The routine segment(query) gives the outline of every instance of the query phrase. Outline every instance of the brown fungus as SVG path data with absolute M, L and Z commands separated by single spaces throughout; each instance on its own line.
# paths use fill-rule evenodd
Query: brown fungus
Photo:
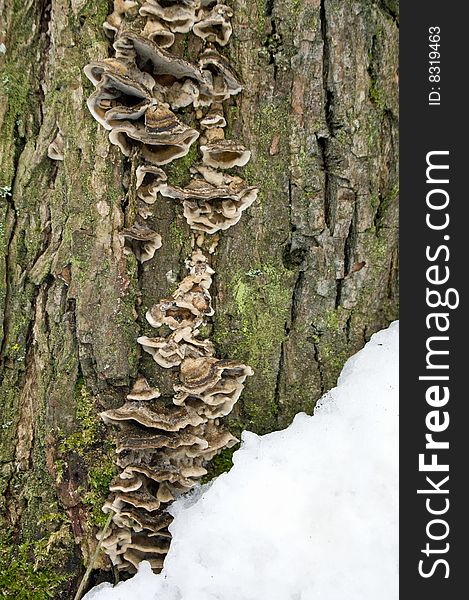
M 121 471 L 110 483 L 110 496 L 102 509 L 112 513 L 111 529 L 103 540 L 103 547 L 117 569 L 134 573 L 142 559 L 149 560 L 154 570 L 160 571 L 171 537 L 168 528 L 172 518 L 166 511 L 167 504 L 194 487 L 207 472 L 206 464 L 223 448 L 231 447 L 238 442 L 219 422 L 219 418 L 229 413 L 242 391 L 246 377 L 252 374 L 251 368 L 235 361 L 215 358 L 215 348 L 211 340 L 199 339 L 199 328 L 213 313 L 210 289 L 214 272 L 204 251 L 212 254 L 219 238 L 216 233 L 235 224 L 257 195 L 257 189 L 239 178 L 216 170 L 246 165 L 251 153 L 240 145 L 224 139 L 226 122 L 222 102 L 239 93 L 243 87 L 227 60 L 211 44 L 226 45 L 231 35 L 232 9 L 214 0 L 115 0 L 113 13 L 108 17 L 105 28 L 114 41 L 115 56 L 89 64 L 84 71 L 96 88 L 87 101 L 93 115 L 109 132 L 110 141 L 139 164 L 135 172 L 129 173 L 126 188 L 135 196 L 137 216 L 134 224 L 120 231 L 125 243 L 142 262 L 150 259 L 161 242 L 160 236 L 142 221 L 151 214 L 159 194 L 182 202 L 186 219 L 198 235 L 193 237 L 193 247 L 197 248 L 186 262 L 188 272 L 171 297 L 162 299 L 147 311 L 147 319 L 153 327 L 165 326 L 156 337 L 140 336 L 137 341 L 161 367 L 173 369 L 175 395 L 171 406 L 142 376 L 138 377 L 122 406 L 102 412 L 101 416 L 105 423 L 117 426 L 116 462 Z M 161 166 L 187 154 L 200 133 L 180 120 L 174 112 L 192 105 L 202 133 L 200 140 L 202 163 L 191 166 L 192 181 L 184 188 L 169 184 Z M 164 49 L 173 45 L 177 33 L 191 31 L 208 43 L 196 66 Z M 139 7 L 140 18 L 133 19 Z M 205 234 L 215 234 L 209 241 Z
M 214 103 L 208 111 L 206 115 L 202 118 L 200 122 L 201 126 L 208 129 L 215 128 L 222 128 L 226 127 L 227 123 L 224 114 L 223 107 L 221 103 Z
M 142 481 L 139 477 L 127 478 L 123 478 L 120 476 L 116 476 L 111 482 L 109 488 L 111 492 L 132 492 L 137 490 L 142 487 Z
M 234 15 L 231 8 L 222 4 L 216 4 L 207 15 L 204 10 L 199 11 L 198 18 L 198 22 L 194 24 L 193 31 L 194 34 L 208 42 L 216 42 L 223 47 L 228 43 L 232 33 L 232 28 L 230 18 Z
M 142 345 L 143 349 L 151 355 L 157 364 L 164 368 L 170 368 L 179 366 L 184 358 L 189 357 L 195 358 L 205 355 L 213 355 L 214 351 L 214 344 L 208 340 L 201 340 L 197 339 L 198 330 L 194 330 L 190 327 L 184 327 L 175 331 L 166 337 L 156 337 L 152 338 L 144 336 L 138 338 L 137 342 Z
M 145 26 L 141 33 L 142 36 L 148 38 L 162 48 L 168 48 L 173 45 L 175 38 L 174 33 L 163 23 L 159 19 L 147 18 Z
M 107 61 L 92 62 L 84 68 L 85 74 L 96 87 L 96 89 L 87 100 L 87 106 L 96 120 L 108 130 L 112 130 L 113 126 L 121 120 L 135 120 L 141 118 L 149 106 L 155 102 L 151 95 L 151 87 L 148 80 L 149 76 L 140 76 L 140 82 L 135 80 L 133 72 L 113 59 Z
M 153 258 L 155 253 L 162 245 L 162 239 L 160 234 L 140 223 L 136 222 L 132 227 L 123 229 L 120 233 L 138 260 L 143 263 Z
M 175 33 L 188 33 L 193 27 L 195 19 L 196 0 L 146 0 L 143 4 L 139 11 L 142 16 L 152 17 L 156 17 L 166 22 L 171 31 Z
M 178 431 L 184 428 L 188 425 L 197 425 L 205 421 L 193 411 L 187 411 L 182 408 L 174 410 L 170 407 L 166 407 L 156 400 L 148 402 L 129 401 L 119 408 L 106 411 L 101 413 L 101 417 L 104 422 L 108 424 L 119 425 L 132 421 L 151 429 L 160 429 L 166 431 Z
M 144 123 L 137 121 L 122 121 L 114 126 L 109 135 L 110 141 L 119 146 L 124 155 L 130 156 L 132 148 L 137 141 L 143 156 L 148 162 L 157 165 L 164 165 L 187 154 L 192 144 L 199 136 L 199 132 L 189 127 L 180 121 L 173 112 L 163 106 L 152 106 L 144 113 Z
M 119 36 L 113 46 L 130 59 L 132 58 L 139 69 L 149 74 L 161 84 L 166 85 L 171 85 L 176 80 L 188 78 L 199 82 L 203 82 L 203 77 L 199 68 L 159 47 L 156 43 L 149 39 L 134 33 L 128 32 Z
M 251 152 L 241 145 L 231 140 L 219 140 L 217 142 L 201 146 L 202 158 L 203 162 L 207 165 L 215 168 L 228 169 L 237 166 L 241 167 L 247 164 L 251 157 Z
M 192 229 L 212 234 L 218 231 L 227 229 L 235 224 L 240 220 L 243 211 L 251 205 L 257 198 L 258 188 L 246 184 L 240 177 L 225 176 L 226 185 L 213 185 L 204 179 L 192 179 L 190 183 L 186 188 L 182 188 L 165 184 L 161 186 L 160 192 L 163 196 L 183 200 L 184 215 L 189 225 Z
M 135 382 L 130 393 L 126 396 L 128 400 L 139 401 L 144 401 L 153 400 L 161 396 L 159 390 L 150 386 L 145 378 L 140 375 Z
M 166 102 L 170 105 L 173 110 L 175 110 L 189 106 L 191 104 L 197 103 L 200 93 L 199 87 L 196 82 L 190 79 L 183 80 L 174 82 L 171 86 L 166 89 L 164 96 Z
M 136 168 L 136 187 L 137 197 L 150 205 L 154 204 L 157 198 L 158 192 L 161 186 L 167 179 L 166 173 L 160 168 L 154 165 L 144 164 Z
M 98 534 L 98 538 L 101 542 L 101 546 L 108 555 L 115 566 L 119 565 L 124 563 L 122 555 L 126 544 L 131 541 L 132 533 L 130 529 L 126 528 L 122 528 L 112 527 L 108 532 L 105 538 L 103 538 Z
M 204 85 L 201 91 L 205 94 L 210 97 L 213 102 L 222 102 L 231 96 L 236 95 L 241 92 L 242 86 L 237 76 L 233 71 L 225 58 L 213 48 L 207 48 L 202 54 L 199 59 L 199 66 L 204 78 Z
M 125 16 L 135 13 L 138 6 L 138 2 L 134 0 L 114 0 L 113 8 L 114 8 L 113 12 L 108 16 L 103 24 L 103 27 L 107 35 L 111 38 L 118 32 Z
M 175 432 L 153 433 L 152 431 L 131 429 L 128 432 L 124 431 L 120 436 L 116 448 L 116 454 L 122 454 L 128 450 L 149 451 L 153 449 L 168 448 L 176 449 L 185 446 L 196 446 L 203 450 L 208 446 L 208 442 L 204 441 L 199 430 L 187 426 L 182 430 Z M 171 479 L 174 475 L 163 469 L 164 475 L 163 479 L 154 479 L 160 481 Z M 129 476 L 130 470 L 126 470 L 125 477 Z M 122 478 L 125 474 L 121 474 Z
M 200 252 L 195 252 L 188 263 L 189 273 L 181 282 L 171 298 L 163 299 L 151 307 L 146 313 L 146 317 L 151 326 L 157 328 L 166 325 L 173 330 L 181 330 L 187 328 L 195 330 L 201 326 L 207 317 L 212 316 L 214 312 L 212 306 L 209 290 L 212 280 L 213 269 L 207 264 L 205 256 Z
M 177 384 L 173 387 L 177 393 L 173 400 L 176 405 L 191 407 L 203 417 L 211 419 L 226 416 L 230 412 L 238 399 L 244 387 L 245 379 L 253 374 L 252 368 L 232 360 L 222 360 L 210 358 L 186 359 L 181 365 L 181 384 Z

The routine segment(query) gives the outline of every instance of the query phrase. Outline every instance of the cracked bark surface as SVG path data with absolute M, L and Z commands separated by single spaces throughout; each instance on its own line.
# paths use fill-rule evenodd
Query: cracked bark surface
M 87 62 L 108 56 L 109 45 L 100 27 L 109 11 L 107 1 L 61 0 L 26 1 L 0 0 L 0 40 L 7 48 L 0 58 L 0 356 L 1 408 L 0 475 L 2 530 L 11 534 L 9 541 L 49 542 L 48 559 L 59 556 L 69 577 L 56 597 L 68 597 L 94 544 L 95 512 L 106 493 L 110 451 L 102 442 L 106 434 L 92 414 L 121 404 L 138 370 L 169 396 L 172 378 L 148 356 L 139 354 L 136 337 L 150 333 L 143 317 L 148 306 L 171 293 L 185 273 L 184 260 L 190 253 L 190 232 L 178 205 L 162 197 L 149 224 L 163 236 L 163 246 L 151 261 L 140 266 L 132 255 L 125 255 L 119 234 L 135 205 L 121 183 L 129 165 L 88 112 L 84 101 L 92 89 L 81 70 Z M 234 32 L 228 55 L 245 85 L 243 94 L 230 102 L 227 137 L 241 140 L 254 154 L 243 173 L 248 181 L 260 187 L 260 197 L 235 227 L 223 233 L 213 261 L 216 272 L 213 290 L 216 317 L 206 330 L 217 343 L 220 357 L 230 356 L 252 366 L 255 371 L 227 424 L 235 434 L 245 428 L 262 433 L 287 426 L 298 411 L 312 412 L 315 400 L 334 385 L 343 363 L 376 331 L 397 317 L 397 248 L 398 146 L 397 111 L 398 15 L 396 2 L 364 0 L 232 0 Z M 65 141 L 65 161 L 47 159 L 47 149 L 60 129 Z M 173 183 L 185 183 L 193 154 L 168 170 Z M 188 58 L 199 49 L 188 47 Z

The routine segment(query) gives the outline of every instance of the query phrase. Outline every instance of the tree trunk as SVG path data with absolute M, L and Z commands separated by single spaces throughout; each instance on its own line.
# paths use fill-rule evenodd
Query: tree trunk
M 57 585 L 56 598 L 70 598 L 94 547 L 96 528 L 102 524 L 101 508 L 115 467 L 111 435 L 96 416 L 103 409 L 120 405 L 138 372 L 170 394 L 171 376 L 138 349 L 136 337 L 150 333 L 143 315 L 154 302 L 168 295 L 185 274 L 184 261 L 190 253 L 191 233 L 176 202 L 162 198 L 150 222 L 162 236 L 164 246 L 143 267 L 125 250 L 118 232 L 128 224 L 130 207 L 123 182 L 129 164 L 88 112 L 85 102 L 93 88 L 82 72 L 86 63 L 109 56 L 110 46 L 101 25 L 111 10 L 106 0 L 1 0 L 0 42 L 6 47 L 0 58 L 0 299 L 1 465 L 0 480 L 3 541 L 0 545 L 0 564 L 6 582 L 21 577 L 24 593 L 5 597 L 42 599 L 42 586 L 59 567 L 66 579 Z M 244 84 L 243 93 L 229 102 L 227 138 L 239 140 L 252 151 L 252 159 L 242 175 L 261 192 L 237 225 L 223 233 L 214 257 L 214 317 L 207 327 L 221 357 L 237 358 L 255 370 L 227 423 L 236 435 L 244 428 L 263 433 L 287 426 L 298 411 L 311 412 L 317 399 L 334 385 L 345 360 L 397 316 L 398 15 L 396 3 L 389 0 L 231 0 L 234 33 L 225 52 Z M 186 183 L 190 159 L 181 159 L 168 169 L 173 183 Z M 48 148 L 60 132 L 64 142 L 64 161 L 48 159 Z M 214 474 L 228 467 L 229 452 L 215 459 Z M 28 559 L 11 561 L 12 548 L 18 545 Z

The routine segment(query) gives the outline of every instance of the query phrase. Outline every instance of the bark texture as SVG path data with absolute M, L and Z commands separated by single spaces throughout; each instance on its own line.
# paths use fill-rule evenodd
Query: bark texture
M 1 0 L 0 41 L 7 50 L 0 55 L 0 395 L 1 401 L 0 488 L 3 537 L 0 559 L 17 543 L 31 560 L 32 568 L 18 567 L 24 581 L 31 581 L 54 561 L 61 561 L 66 577 L 57 587 L 56 597 L 69 598 L 93 547 L 96 528 L 101 523 L 100 508 L 113 472 L 112 440 L 95 415 L 101 410 L 120 405 L 138 371 L 169 394 L 172 379 L 147 356 L 139 353 L 136 337 L 152 333 L 143 316 L 149 306 L 172 291 L 185 274 L 184 261 L 190 253 L 190 231 L 177 204 L 162 198 L 150 223 L 163 237 L 163 247 L 142 268 L 132 255 L 125 255 L 118 231 L 127 224 L 132 207 L 122 183 L 129 165 L 86 109 L 85 101 L 92 90 L 81 69 L 90 61 L 108 56 L 109 44 L 100 27 L 110 10 L 106 0 Z M 229 105 L 227 138 L 238 139 L 254 153 L 242 176 L 260 188 L 260 198 L 243 216 L 239 224 L 223 234 L 215 256 L 215 318 L 206 331 L 217 342 L 220 356 L 239 359 L 256 370 L 228 422 L 234 434 L 245 428 L 262 433 L 287 426 L 298 411 L 312 412 L 315 400 L 334 385 L 343 363 L 376 331 L 397 317 L 398 5 L 390 0 L 232 0 L 234 33 L 229 46 L 229 58 L 244 83 L 244 92 Z M 186 183 L 193 152 L 169 169 L 173 183 Z M 60 130 L 65 143 L 64 161 L 51 161 L 46 151 Z M 230 456 L 221 456 L 214 471 L 225 468 Z M 41 599 L 38 588 L 29 595 L 9 597 Z

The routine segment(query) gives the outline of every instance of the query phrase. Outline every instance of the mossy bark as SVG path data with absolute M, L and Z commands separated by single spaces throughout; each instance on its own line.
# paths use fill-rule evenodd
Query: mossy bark
M 1 405 L 0 480 L 3 545 L 25 542 L 33 564 L 45 572 L 54 561 L 64 566 L 67 581 L 57 584 L 57 597 L 69 598 L 92 548 L 100 506 L 113 470 L 112 441 L 95 416 L 101 409 L 120 404 L 138 370 L 169 394 L 171 377 L 139 352 L 135 337 L 150 331 L 143 317 L 146 308 L 172 291 L 175 281 L 185 274 L 184 261 L 190 250 L 190 232 L 176 203 L 162 198 L 151 222 L 163 236 L 163 247 L 142 269 L 124 249 L 118 233 L 132 208 L 122 183 L 128 165 L 87 111 L 85 101 L 92 88 L 82 73 L 85 63 L 108 56 L 109 45 L 100 27 L 109 10 L 108 1 L 61 0 L 1 1 L 0 39 L 7 51 L 0 55 L 0 351 Z M 262 433 L 286 426 L 298 411 L 310 411 L 323 392 L 333 386 L 345 360 L 397 315 L 397 99 L 398 28 L 396 3 L 366 0 L 232 0 L 234 33 L 227 54 L 244 83 L 244 92 L 228 106 L 228 136 L 242 141 L 254 154 L 243 175 L 260 189 L 259 201 L 244 214 L 240 223 L 223 234 L 215 255 L 214 318 L 208 327 L 222 357 L 238 358 L 256 370 L 228 422 L 235 433 L 246 428 Z M 66 142 L 63 162 L 47 158 L 47 149 L 59 130 Z M 171 169 L 170 180 L 181 182 L 195 153 Z M 25 591 L 24 598 L 40 599 L 39 591 Z M 216 468 L 225 469 L 227 462 L 221 456 Z

